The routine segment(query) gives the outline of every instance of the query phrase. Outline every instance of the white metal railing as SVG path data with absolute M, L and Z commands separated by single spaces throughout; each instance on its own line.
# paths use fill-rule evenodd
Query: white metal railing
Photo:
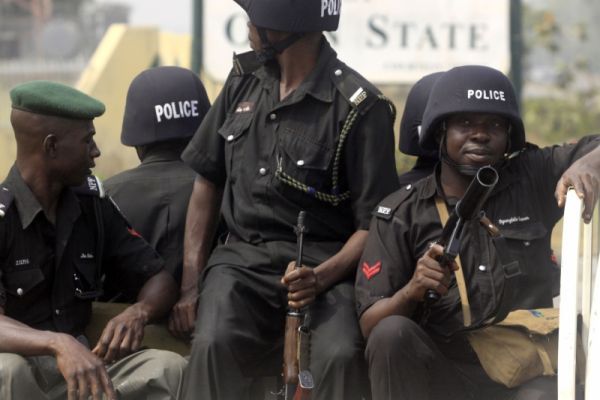
M 600 273 L 595 273 L 595 284 L 592 280 L 593 275 L 594 227 L 599 225 L 595 214 L 590 224 L 583 224 L 583 238 L 581 224 L 582 202 L 576 195 L 574 190 L 568 190 L 564 212 L 561 263 L 559 338 L 558 361 L 558 400 L 575 400 L 577 352 L 577 317 L 581 305 L 583 347 L 587 362 L 585 385 L 586 399 L 600 399 L 600 342 L 600 322 L 599 318 L 600 310 Z M 599 257 L 594 268 L 598 270 L 600 263 Z M 580 244 L 584 247 L 580 254 Z M 598 241 L 598 233 L 595 240 Z

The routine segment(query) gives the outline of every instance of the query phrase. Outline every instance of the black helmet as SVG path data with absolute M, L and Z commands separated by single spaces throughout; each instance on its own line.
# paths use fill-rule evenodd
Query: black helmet
M 342 0 L 234 0 L 246 11 L 252 24 L 257 27 L 285 32 L 300 33 L 326 31 L 334 31 L 338 28 Z
M 423 150 L 419 144 L 419 134 L 421 127 L 424 112 L 432 87 L 439 77 L 444 72 L 437 72 L 425 76 L 415 83 L 409 92 L 406 101 L 404 110 L 400 124 L 399 145 L 399 150 L 404 154 L 416 156 L 423 156 L 431 158 L 437 158 L 438 154 L 437 150 Z
M 175 139 L 182 139 L 192 137 L 203 119 L 210 106 L 206 91 L 199 78 L 190 70 L 178 67 L 156 67 L 144 71 L 134 78 L 128 90 L 121 136 L 121 142 L 128 146 L 140 146 Z
M 419 143 L 423 149 L 437 150 L 439 146 L 435 137 L 439 124 L 451 114 L 470 112 L 496 114 L 507 118 L 511 124 L 509 153 L 521 150 L 525 145 L 525 133 L 514 89 L 510 81 L 502 72 L 486 66 L 469 65 L 454 68 L 442 74 L 432 88 L 423 117 L 423 121 Z

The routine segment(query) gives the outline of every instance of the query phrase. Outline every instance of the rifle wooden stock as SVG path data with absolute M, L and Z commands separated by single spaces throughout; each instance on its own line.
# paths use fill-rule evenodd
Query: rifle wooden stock
M 302 316 L 288 313 L 286 320 L 284 341 L 284 366 L 283 373 L 285 385 L 298 385 L 298 380 L 299 369 L 298 360 L 298 330 L 302 322 Z

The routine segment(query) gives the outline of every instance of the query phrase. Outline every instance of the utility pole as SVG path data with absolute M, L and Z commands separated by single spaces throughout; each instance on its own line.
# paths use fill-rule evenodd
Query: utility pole
M 193 0 L 192 8 L 193 18 L 191 60 L 192 71 L 198 74 L 201 72 L 203 61 L 203 26 L 202 22 L 203 16 L 203 0 Z
M 523 44 L 522 27 L 522 0 L 510 0 L 510 35 L 511 57 L 510 77 L 514 85 L 518 102 L 521 103 L 523 82 L 522 71 Z

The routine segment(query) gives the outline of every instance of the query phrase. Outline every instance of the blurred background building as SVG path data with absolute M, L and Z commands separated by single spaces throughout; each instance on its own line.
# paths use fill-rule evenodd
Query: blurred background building
M 4 177 L 14 159 L 14 144 L 9 122 L 10 104 L 8 92 L 15 84 L 32 79 L 48 79 L 72 84 L 106 102 L 108 107 L 106 115 L 97 120 L 98 140 L 103 153 L 95 173 L 105 178 L 133 165 L 137 160 L 134 153 L 120 145 L 119 135 L 126 90 L 132 78 L 142 70 L 154 65 L 174 65 L 192 67 L 193 5 L 200 2 L 192 0 L 178 0 L 167 2 L 160 0 L 0 0 L 0 175 Z M 572 139 L 600 130 L 600 45 L 600 2 L 596 0 L 523 0 L 511 2 L 520 4 L 521 27 L 522 103 L 529 140 L 541 144 Z M 395 83 L 378 82 L 378 86 L 393 100 L 400 113 L 411 82 Z M 202 78 L 212 99 L 218 92 L 221 82 L 204 72 Z M 396 0 L 399 13 L 419 6 L 419 2 Z M 408 169 L 413 159 L 398 155 L 398 170 Z M 222 33 L 205 29 L 202 39 L 205 44 L 214 41 L 213 34 Z M 389 0 L 361 0 L 372 4 Z M 509 41 L 509 37 L 498 37 L 497 41 Z

